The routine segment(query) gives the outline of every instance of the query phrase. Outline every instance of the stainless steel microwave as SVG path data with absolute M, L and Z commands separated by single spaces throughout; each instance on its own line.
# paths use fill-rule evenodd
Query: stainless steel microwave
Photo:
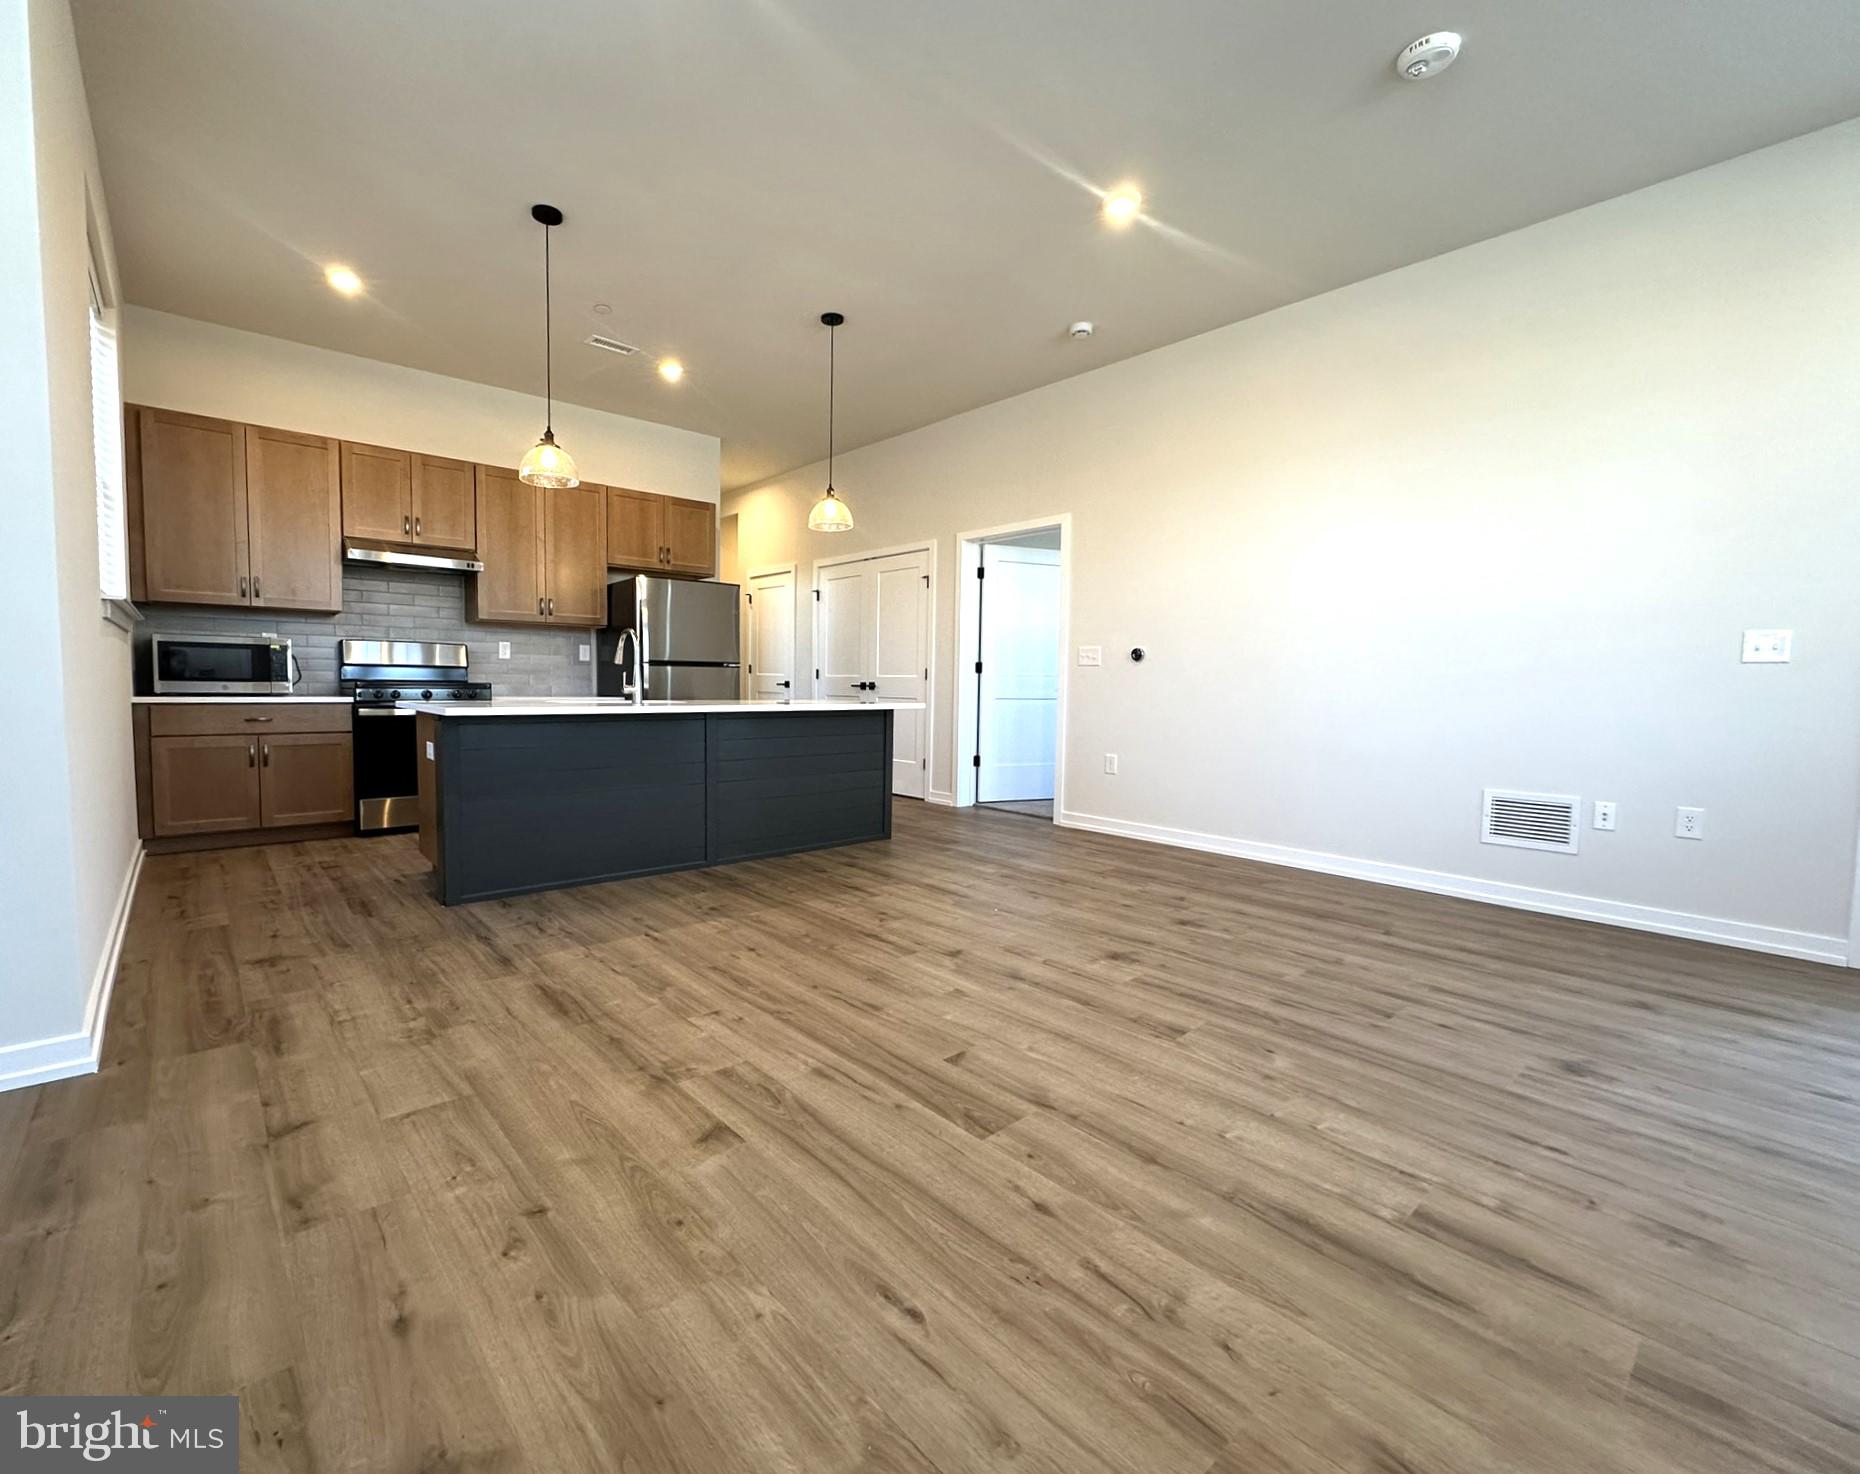
M 243 636 L 200 634 L 152 634 L 150 641 L 151 691 L 158 695 L 286 695 L 292 690 L 292 641 L 267 635 Z

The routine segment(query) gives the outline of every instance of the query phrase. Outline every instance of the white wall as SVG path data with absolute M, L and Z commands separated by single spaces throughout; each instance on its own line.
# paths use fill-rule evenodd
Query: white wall
M 7 7 L 0 43 L 0 244 L 6 282 L 0 397 L 10 458 L 9 534 L 0 548 L 0 623 L 23 656 L 11 663 L 4 700 L 9 776 L 0 797 L 0 934 L 7 939 L 0 984 L 0 1084 L 16 1071 L 81 1063 L 90 1046 L 82 1037 L 101 999 L 118 905 L 137 854 L 128 707 L 128 636 L 103 617 L 97 566 L 88 356 L 88 193 L 101 217 L 102 193 L 66 0 L 32 0 Z M 106 219 L 99 218 L 106 274 L 113 274 Z
M 804 514 L 824 483 L 819 465 L 732 495 L 745 567 L 941 538 L 934 791 L 951 791 L 954 534 L 1068 511 L 1075 518 L 1071 640 L 1105 647 L 1103 669 L 1072 669 L 1064 793 L 1071 820 L 1405 880 L 1835 955 L 1847 933 L 1860 783 L 1860 124 L 1848 124 L 1314 299 L 841 456 L 836 480 L 859 522 L 849 535 L 807 534 Z M 1512 786 L 1617 800 L 1619 832 L 1585 831 L 1579 857 L 1478 845 L 1480 788 Z M 1794 664 L 1741 666 L 1739 630 L 1767 625 L 1797 630 Z M 1709 809 L 1705 843 L 1672 838 L 1675 804 Z M 1120 754 L 1121 777 L 1102 773 L 1103 753 Z
M 124 393 L 130 402 L 514 467 L 544 427 L 544 400 L 528 395 L 132 306 L 125 318 L 123 356 Z M 719 440 L 712 436 L 558 402 L 553 418 L 558 441 L 573 454 L 583 479 L 715 502 L 719 492 Z

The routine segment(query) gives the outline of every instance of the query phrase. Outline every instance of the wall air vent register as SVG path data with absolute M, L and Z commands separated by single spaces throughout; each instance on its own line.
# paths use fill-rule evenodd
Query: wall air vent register
M 1487 788 L 1483 792 L 1483 813 L 1480 839 L 1484 843 L 1569 853 L 1577 853 L 1581 804 L 1580 797 Z

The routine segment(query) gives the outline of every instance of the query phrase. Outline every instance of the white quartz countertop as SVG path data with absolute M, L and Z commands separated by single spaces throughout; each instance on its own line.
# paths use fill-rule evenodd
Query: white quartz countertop
M 651 715 L 730 714 L 745 715 L 923 710 L 924 703 L 916 701 L 839 701 L 804 699 L 791 702 L 751 701 L 658 700 L 637 704 L 624 697 L 531 697 L 458 702 L 401 701 L 396 704 L 399 708 L 446 718 L 463 717 L 472 718 L 562 716 L 592 716 L 615 717 Z
M 338 695 L 136 695 L 132 697 L 132 704 L 313 704 L 353 705 L 352 697 Z

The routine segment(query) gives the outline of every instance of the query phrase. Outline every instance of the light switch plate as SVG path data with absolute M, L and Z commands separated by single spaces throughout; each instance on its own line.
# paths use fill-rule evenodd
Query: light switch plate
M 432 740 L 425 741 L 425 755 L 427 760 L 431 761 L 435 760 L 435 744 Z
M 589 645 L 585 643 L 578 644 L 578 657 L 579 661 L 585 663 L 589 661 L 591 657 L 591 650 Z
M 1117 775 L 1119 770 L 1119 762 L 1118 755 L 1113 753 L 1105 753 L 1104 758 L 1104 772 L 1108 775 Z
M 1793 631 L 1785 629 L 1752 629 L 1743 631 L 1742 654 L 1742 663 L 1789 663 L 1791 659 Z
M 1595 800 L 1593 812 L 1593 828 L 1599 831 L 1614 831 L 1616 827 L 1616 801 Z
M 509 641 L 500 641 L 498 644 L 498 659 L 508 660 L 511 656 L 511 645 Z
M 1102 665 L 1102 646 L 1078 646 L 1078 665 L 1082 667 L 1096 667 Z

